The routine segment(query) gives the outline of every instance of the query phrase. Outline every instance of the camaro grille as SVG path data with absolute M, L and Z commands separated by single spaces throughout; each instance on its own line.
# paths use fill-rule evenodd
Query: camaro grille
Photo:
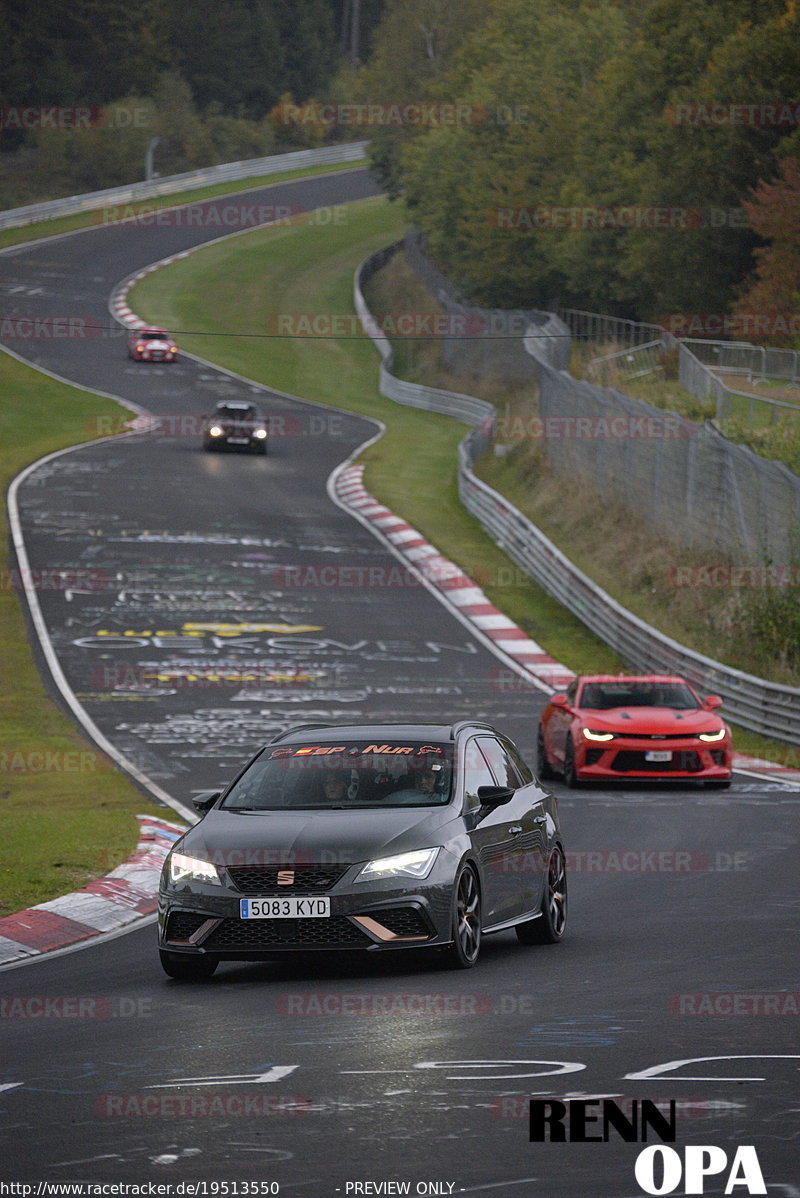
M 224 919 L 203 943 L 204 949 L 268 948 L 272 946 L 333 946 L 361 948 L 374 942 L 345 916 L 333 916 L 321 919 L 264 919 L 250 920 Z
M 659 741 L 681 739 L 696 739 L 698 733 L 690 732 L 674 731 L 650 734 L 640 732 L 614 731 L 615 738 L 626 738 L 630 739 Z
M 255 865 L 228 867 L 228 872 L 236 888 L 243 894 L 259 896 L 277 892 L 287 895 L 330 890 L 344 875 L 350 867 L 349 864 L 304 864 L 299 866 L 283 865 L 265 866 Z
M 611 768 L 618 772 L 650 772 L 662 774 L 673 772 L 697 772 L 703 770 L 703 764 L 698 754 L 693 750 L 673 751 L 671 761 L 647 761 L 643 751 L 627 750 L 622 750 L 615 755 Z

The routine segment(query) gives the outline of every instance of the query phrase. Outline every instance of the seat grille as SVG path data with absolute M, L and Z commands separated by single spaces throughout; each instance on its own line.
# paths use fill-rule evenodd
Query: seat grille
M 333 916 L 329 918 L 311 919 L 256 919 L 250 920 L 224 919 L 203 943 L 203 948 L 210 949 L 258 948 L 302 946 L 334 946 L 359 948 L 368 946 L 374 942 L 345 916 Z
M 275 892 L 283 894 L 319 892 L 331 889 L 344 875 L 350 867 L 349 864 L 305 864 L 297 866 L 285 865 L 249 865 L 228 867 L 228 872 L 235 886 L 241 893 L 253 896 L 269 895 Z M 290 872 L 293 876 L 293 883 L 280 883 L 279 874 L 285 878 Z

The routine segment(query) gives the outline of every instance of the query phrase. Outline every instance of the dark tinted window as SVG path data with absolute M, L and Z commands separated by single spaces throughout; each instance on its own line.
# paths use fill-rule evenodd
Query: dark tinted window
M 489 763 L 498 785 L 510 787 L 516 789 L 522 785 L 522 781 L 517 770 L 506 749 L 497 739 L 490 737 L 481 737 L 478 742 Z
M 452 747 L 421 742 L 344 741 L 337 744 L 312 742 L 302 744 L 267 746 L 220 803 L 222 808 L 267 810 L 289 808 L 308 808 L 312 809 L 444 805 L 450 799 Z
M 699 708 L 698 700 L 687 685 L 680 683 L 658 682 L 637 682 L 630 680 L 621 679 L 617 681 L 586 683 L 583 687 L 580 698 L 580 707 L 596 710 L 606 710 L 619 707 L 636 707 L 651 706 L 685 710 Z
M 492 771 L 476 740 L 468 741 L 465 751 L 464 777 L 465 805 L 468 811 L 474 811 L 481 805 L 477 794 L 478 788 L 485 785 L 494 786 L 498 784 Z

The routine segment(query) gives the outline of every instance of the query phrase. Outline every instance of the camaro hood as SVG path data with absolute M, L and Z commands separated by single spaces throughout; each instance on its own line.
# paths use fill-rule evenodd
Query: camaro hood
M 180 851 L 222 864 L 339 862 L 353 864 L 381 856 L 440 845 L 454 833 L 453 821 L 458 819 L 451 806 L 437 808 L 401 808 L 318 811 L 309 810 L 237 812 L 215 809 L 185 835 L 180 845 Z
M 658 707 L 637 707 L 615 708 L 596 712 L 588 709 L 581 709 L 580 718 L 583 724 L 593 730 L 626 733 L 641 733 L 646 735 L 693 734 L 715 731 L 723 727 L 723 721 L 713 713 L 700 709 L 681 710 Z

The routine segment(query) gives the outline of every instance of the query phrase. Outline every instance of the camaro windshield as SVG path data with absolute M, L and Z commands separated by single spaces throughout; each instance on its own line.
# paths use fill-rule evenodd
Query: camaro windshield
M 452 772 L 452 746 L 409 741 L 363 741 L 268 746 L 237 781 L 223 800 L 221 807 L 233 810 L 337 809 L 445 805 L 450 799 Z
M 583 687 L 578 706 L 595 710 L 605 710 L 621 707 L 664 707 L 683 710 L 698 709 L 699 705 L 697 698 L 685 684 L 664 682 L 635 682 L 622 680 L 618 682 L 587 683 Z

